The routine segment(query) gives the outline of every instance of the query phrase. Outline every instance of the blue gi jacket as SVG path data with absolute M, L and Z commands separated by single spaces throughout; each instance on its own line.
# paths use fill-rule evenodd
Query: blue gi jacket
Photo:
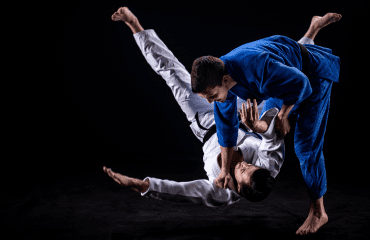
M 309 78 L 301 72 L 302 66 L 302 58 L 299 46 L 297 42 L 287 37 L 278 35 L 272 36 L 242 45 L 220 58 L 224 63 L 230 76 L 238 83 L 229 90 L 226 101 L 222 103 L 218 102 L 214 102 L 214 113 L 219 144 L 224 147 L 232 147 L 236 145 L 239 123 L 237 115 L 237 96 L 244 100 L 251 99 L 256 99 L 258 104 L 264 100 L 271 98 L 281 99 L 285 105 L 295 105 L 291 112 L 294 113 L 298 108 L 300 103 L 308 97 L 312 92 Z M 310 63 L 307 75 L 322 77 L 337 82 L 339 81 L 339 67 L 340 61 L 339 57 L 332 55 L 332 50 L 324 47 L 309 44 L 305 44 L 309 54 Z

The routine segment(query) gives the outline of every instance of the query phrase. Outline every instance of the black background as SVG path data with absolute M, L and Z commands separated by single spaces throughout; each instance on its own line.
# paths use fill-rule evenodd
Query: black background
M 16 57 L 16 78 L 10 81 L 14 86 L 5 102 L 11 113 L 5 116 L 10 120 L 10 134 L 6 149 L 12 152 L 4 160 L 28 176 L 44 178 L 45 174 L 68 174 L 75 171 L 101 171 L 102 166 L 125 164 L 136 161 L 137 157 L 175 160 L 179 159 L 202 159 L 201 143 L 194 136 L 185 117 L 169 89 L 160 76 L 155 73 L 146 62 L 135 42 L 131 31 L 124 22 L 112 22 L 111 15 L 122 6 L 128 6 L 138 18 L 144 29 L 153 29 L 190 72 L 193 60 L 203 55 L 222 56 L 241 44 L 276 34 L 287 36 L 298 41 L 306 32 L 313 16 L 322 16 L 328 12 L 342 13 L 342 20 L 322 29 L 315 39 L 315 44 L 330 48 L 341 59 L 340 82 L 333 85 L 330 110 L 325 139 L 324 150 L 328 175 L 344 177 L 354 171 L 367 172 L 362 165 L 367 161 L 364 152 L 368 142 L 359 140 L 367 135 L 366 121 L 362 115 L 366 113 L 366 68 L 361 67 L 364 39 L 364 22 L 358 21 L 361 9 L 358 1 L 332 4 L 325 4 L 320 1 L 311 1 L 308 5 L 291 1 L 261 2 L 252 1 L 240 3 L 236 1 L 194 1 L 161 3 L 137 1 L 72 1 L 32 7 L 29 11 L 30 17 L 17 28 L 22 31 L 21 54 Z M 296 161 L 293 145 L 293 131 L 286 138 L 287 163 Z M 362 174 L 354 174 L 355 179 Z
M 88 173 L 102 173 L 102 166 L 135 166 L 136 173 L 148 163 L 158 167 L 151 172 L 170 172 L 176 175 L 176 161 L 187 162 L 191 171 L 203 172 L 201 143 L 193 134 L 185 117 L 163 79 L 152 70 L 145 60 L 135 42 L 131 31 L 124 22 L 112 22 L 111 15 L 120 7 L 127 6 L 138 18 L 144 29 L 153 29 L 190 73 L 193 61 L 200 56 L 209 55 L 220 57 L 242 44 L 273 35 L 284 35 L 298 41 L 306 32 L 313 16 L 324 16 L 328 11 L 342 14 L 341 20 L 322 29 L 315 39 L 315 44 L 332 49 L 333 54 L 341 58 L 340 81 L 333 84 L 329 117 L 325 138 L 324 151 L 328 180 L 348 186 L 355 185 L 368 186 L 367 160 L 368 132 L 366 116 L 367 92 L 367 69 L 364 55 L 367 26 L 360 18 L 365 12 L 359 1 L 334 2 L 312 1 L 305 3 L 301 1 L 184 1 L 180 2 L 138 1 L 87 1 L 51 2 L 43 5 L 34 3 L 18 6 L 19 11 L 25 11 L 24 15 L 15 11 L 9 22 L 16 22 L 13 29 L 16 37 L 10 46 L 4 45 L 4 51 L 10 50 L 11 54 L 8 61 L 12 75 L 5 81 L 11 86 L 4 88 L 5 124 L 3 167 L 2 182 L 6 195 L 15 197 L 23 195 L 37 183 Z M 283 167 L 290 164 L 299 172 L 299 162 L 294 152 L 293 138 L 294 129 L 286 136 L 286 157 Z M 147 173 L 143 171 L 139 177 L 145 177 Z

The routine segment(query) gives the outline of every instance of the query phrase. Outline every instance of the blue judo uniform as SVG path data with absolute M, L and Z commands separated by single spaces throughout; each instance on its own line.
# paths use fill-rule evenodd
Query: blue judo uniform
M 310 61 L 307 76 L 301 72 L 302 68 L 302 58 L 300 48 L 297 42 L 285 36 L 276 35 L 242 45 L 220 58 L 224 63 L 229 74 L 238 83 L 229 90 L 225 103 L 214 102 L 214 114 L 219 144 L 224 147 L 232 147 L 236 145 L 239 123 L 237 112 L 237 96 L 244 100 L 251 99 L 256 99 L 258 104 L 266 99 L 261 115 L 268 109 L 276 107 L 280 110 L 283 105 L 295 105 L 289 114 L 297 114 L 296 126 L 294 136 L 294 148 L 300 163 L 302 174 L 308 188 L 308 192 L 311 200 L 320 199 L 326 192 L 326 171 L 324 162 L 323 147 L 324 138 L 329 110 L 332 83 L 339 81 L 340 58 L 332 54 L 332 49 L 310 44 L 304 44 L 308 51 Z

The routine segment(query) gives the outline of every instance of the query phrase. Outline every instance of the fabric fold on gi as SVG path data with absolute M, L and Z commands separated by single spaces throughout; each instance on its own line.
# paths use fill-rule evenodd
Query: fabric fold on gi
M 134 34 L 135 39 L 144 57 L 153 70 L 163 78 L 170 89 L 179 105 L 190 122 L 190 127 L 197 138 L 201 141 L 207 131 L 200 129 L 195 120 L 195 115 L 198 111 L 200 124 L 208 129 L 215 124 L 213 110 L 213 105 L 208 103 L 206 100 L 191 92 L 190 83 L 190 75 L 185 68 L 159 38 L 154 30 L 150 29 Z M 204 144 L 203 149 L 204 154 L 203 158 L 204 164 L 204 168 L 209 179 L 202 179 L 186 182 L 178 182 L 165 179 L 165 180 L 147 176 L 144 180 L 149 179 L 150 183 L 149 189 L 144 193 L 140 194 L 144 197 L 177 202 L 201 204 L 210 207 L 217 207 L 226 206 L 239 201 L 242 197 L 237 193 L 230 189 L 222 189 L 215 187 L 214 180 L 218 176 L 220 169 L 217 162 L 217 156 L 220 152 L 220 147 L 216 133 Z M 259 134 L 248 132 L 238 129 L 236 138 L 237 146 L 243 153 L 244 161 L 258 165 L 270 171 L 272 176 L 276 177 L 283 162 L 284 152 L 284 139 L 276 137 L 274 120 L 278 112 L 277 108 L 272 108 L 265 112 L 261 117 L 271 122 L 267 131 L 263 134 Z M 241 109 L 242 101 L 237 97 L 235 107 Z M 261 112 L 264 102 L 261 102 L 258 107 Z M 277 152 L 275 155 L 271 151 Z

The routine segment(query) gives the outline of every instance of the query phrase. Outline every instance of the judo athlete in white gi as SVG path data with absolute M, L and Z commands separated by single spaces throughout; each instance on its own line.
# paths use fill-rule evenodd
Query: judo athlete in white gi
M 205 205 L 209 207 L 217 207 L 229 205 L 239 201 L 244 197 L 250 201 L 260 201 L 266 198 L 274 188 L 275 178 L 279 172 L 284 160 L 284 142 L 283 137 L 275 133 L 275 120 L 279 110 L 274 107 L 265 111 L 259 118 L 264 101 L 257 106 L 257 102 L 253 99 L 253 108 L 249 98 L 246 102 L 238 97 L 237 106 L 242 123 L 238 129 L 237 144 L 233 152 L 230 166 L 231 180 L 222 188 L 217 187 L 214 181 L 220 173 L 222 168 L 221 151 L 217 135 L 212 127 L 215 126 L 214 111 L 213 105 L 209 104 L 207 100 L 192 92 L 191 87 L 191 75 L 159 38 L 154 30 L 144 30 L 137 19 L 125 6 L 112 15 L 112 21 L 123 21 L 130 27 L 134 34 L 134 38 L 146 60 L 155 72 L 160 75 L 166 81 L 179 105 L 190 123 L 190 128 L 198 139 L 203 142 L 204 162 L 204 168 L 209 179 L 203 179 L 186 182 L 179 182 L 151 177 L 147 177 L 143 180 L 131 178 L 114 172 L 104 166 L 103 170 L 118 183 L 125 187 L 129 187 L 138 192 L 143 196 L 161 200 L 192 203 Z M 298 42 L 308 44 L 313 44 L 313 39 L 317 33 L 310 28 L 309 32 Z

